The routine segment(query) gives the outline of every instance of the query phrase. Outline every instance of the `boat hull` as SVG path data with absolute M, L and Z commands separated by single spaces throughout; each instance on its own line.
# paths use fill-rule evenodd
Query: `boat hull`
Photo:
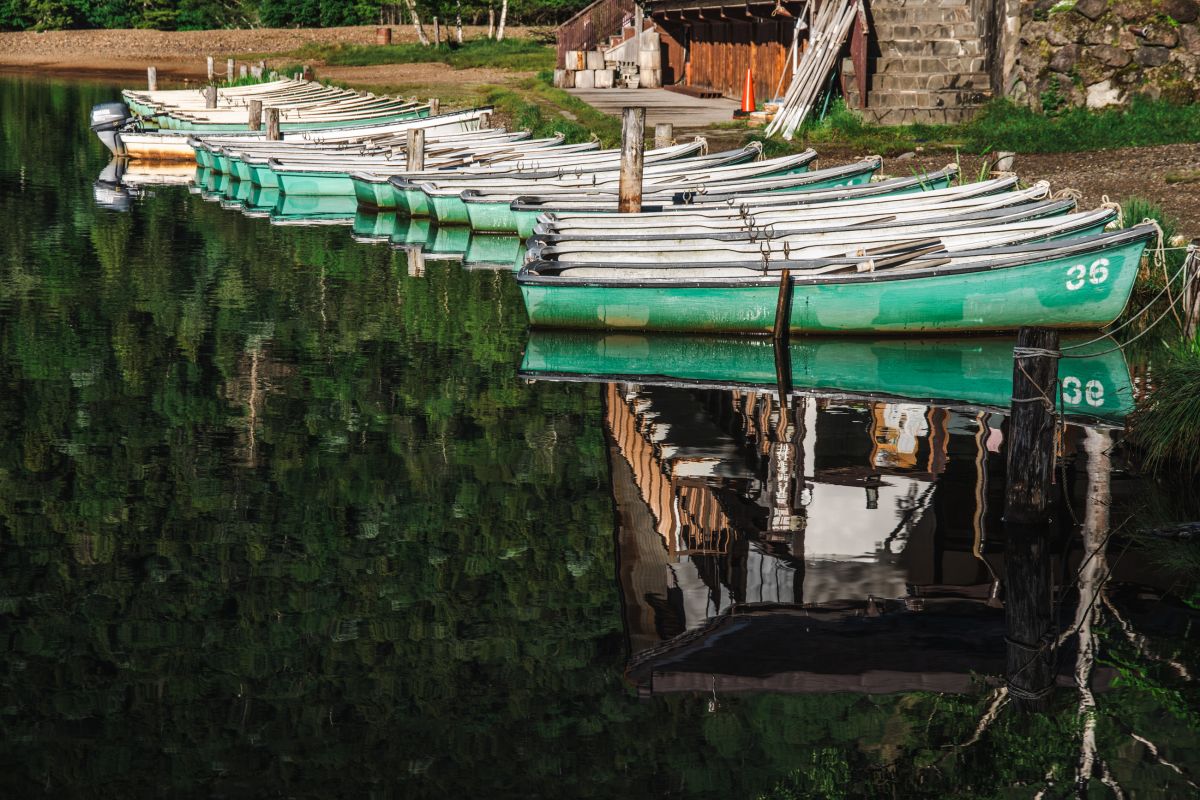
M 999 331 L 1034 325 L 1067 328 L 1097 328 L 1114 320 L 1125 307 L 1137 273 L 1145 240 L 1134 240 L 1095 254 L 1065 256 L 1001 269 L 956 272 L 916 277 L 881 277 L 845 282 L 794 282 L 789 327 L 792 333 L 912 334 L 969 331 Z M 519 281 L 531 324 L 540 327 L 767 334 L 773 331 L 779 279 L 698 283 L 650 283 L 618 285 L 587 281 L 555 283 Z

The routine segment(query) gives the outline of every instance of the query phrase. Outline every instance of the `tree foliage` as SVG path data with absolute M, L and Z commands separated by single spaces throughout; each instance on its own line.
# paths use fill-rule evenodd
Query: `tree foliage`
M 150 28 L 164 30 L 193 30 L 261 25 L 271 27 L 325 27 L 374 24 L 380 20 L 385 5 L 390 13 L 398 4 L 367 0 L 0 0 L 0 30 L 91 28 Z M 546 24 L 564 20 L 585 4 L 584 0 L 516 0 L 510 3 L 509 23 Z M 487 0 L 419 0 L 417 7 L 426 21 L 436 15 L 449 24 L 459 12 L 467 22 L 477 19 L 485 22 L 489 7 L 499 12 L 500 3 Z

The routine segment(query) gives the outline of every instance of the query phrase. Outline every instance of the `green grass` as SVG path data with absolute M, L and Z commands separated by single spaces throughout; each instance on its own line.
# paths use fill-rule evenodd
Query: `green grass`
M 1178 475 L 1195 477 L 1200 471 L 1200 416 L 1200 342 L 1187 340 L 1167 350 L 1166 357 L 1156 370 L 1154 391 L 1148 402 L 1136 411 L 1130 421 L 1130 441 L 1144 452 L 1146 466 L 1157 471 L 1170 470 Z
M 549 74 L 544 72 L 535 77 L 520 81 L 510 87 L 489 87 L 484 90 L 486 102 L 494 106 L 499 114 L 507 120 L 510 128 L 531 130 L 534 137 L 550 136 L 559 132 L 566 135 L 568 143 L 585 142 L 598 137 L 602 147 L 614 147 L 620 143 L 620 122 L 617 118 L 607 115 L 568 93 L 551 85 Z
M 888 156 L 911 150 L 918 146 L 951 149 L 957 148 L 976 153 L 999 150 L 1018 152 L 1076 152 L 1100 149 L 1200 141 L 1200 105 L 1181 105 L 1135 98 L 1128 108 L 1099 110 L 1072 108 L 1049 116 L 1001 99 L 990 103 L 970 122 L 959 125 L 925 125 L 881 126 L 866 123 L 840 100 L 835 102 L 824 119 L 805 123 L 791 144 L 779 139 L 765 141 L 769 154 L 780 154 L 823 143 L 851 146 Z M 749 138 L 764 140 L 761 132 Z
M 517 70 L 536 70 L 553 69 L 555 61 L 554 48 L 529 39 L 512 38 L 499 41 L 483 38 L 469 40 L 460 45 L 446 42 L 439 46 L 423 46 L 419 44 L 375 45 L 308 45 L 290 54 L 294 58 L 323 61 L 326 65 L 343 66 L 365 66 L 414 63 L 444 63 L 456 69 L 474 68 L 478 67 Z

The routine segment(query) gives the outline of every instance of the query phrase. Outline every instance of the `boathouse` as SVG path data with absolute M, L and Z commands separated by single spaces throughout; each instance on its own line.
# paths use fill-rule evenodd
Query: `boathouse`
M 998 30 L 1002 0 L 870 0 L 852 29 L 833 80 L 838 81 L 850 107 L 861 110 L 868 120 L 884 123 L 961 121 L 999 90 L 1002 75 Z M 661 72 L 650 85 L 698 95 L 742 99 L 746 73 L 750 69 L 756 99 L 779 98 L 788 86 L 800 54 L 809 46 L 810 4 L 802 0 L 650 0 L 640 9 L 630 0 L 598 0 L 559 29 L 559 67 L 566 66 L 567 51 L 597 50 L 596 64 L 602 62 L 601 54 L 616 53 L 633 38 L 636 27 L 657 33 L 658 51 L 648 63 L 657 64 Z

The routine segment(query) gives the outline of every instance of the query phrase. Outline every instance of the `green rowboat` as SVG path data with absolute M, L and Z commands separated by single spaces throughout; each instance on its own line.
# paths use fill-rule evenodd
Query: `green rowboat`
M 794 333 L 914 334 L 918 333 L 1007 330 L 1030 325 L 1070 328 L 1097 328 L 1116 320 L 1128 301 L 1146 244 L 1156 233 L 1152 226 L 1141 225 L 1127 230 L 1059 242 L 918 257 L 885 265 L 866 257 L 771 263 L 762 271 L 713 265 L 626 270 L 590 268 L 577 273 L 554 262 L 530 261 L 517 276 L 531 324 L 540 327 L 767 334 L 774 329 L 776 304 L 781 291 L 783 270 L 789 270 L 789 330 Z

